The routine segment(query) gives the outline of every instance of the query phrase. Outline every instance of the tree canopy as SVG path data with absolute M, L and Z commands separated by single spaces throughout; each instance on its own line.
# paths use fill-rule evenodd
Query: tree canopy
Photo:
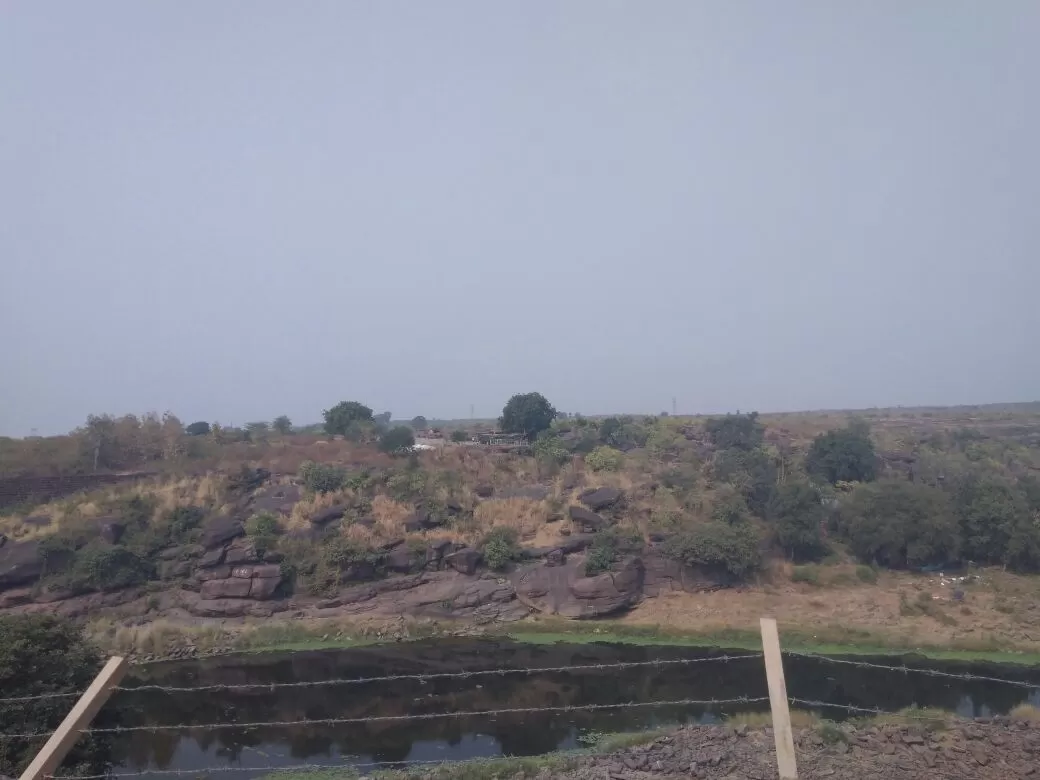
M 423 430 L 428 427 L 428 423 L 426 418 L 422 415 L 418 415 L 413 417 L 410 423 L 411 427 L 416 430 Z
M 210 424 L 206 421 L 197 421 L 186 426 L 185 433 L 190 436 L 199 436 L 208 435 L 211 430 Z
M 825 480 L 833 485 L 839 482 L 866 482 L 874 480 L 876 476 L 876 457 L 873 443 L 865 427 L 853 425 L 843 429 L 831 430 L 814 438 L 806 459 L 806 469 L 811 475 Z
M 285 435 L 292 432 L 292 423 L 289 417 L 285 415 L 280 415 L 273 420 L 271 424 L 271 428 L 280 434 Z
M 413 431 L 410 427 L 404 426 L 395 426 L 395 427 L 383 433 L 379 440 L 379 449 L 384 452 L 389 454 L 398 453 L 412 448 L 415 444 L 415 439 Z
M 370 422 L 374 419 L 372 409 L 356 401 L 342 401 L 331 408 L 323 411 L 324 425 L 326 432 L 333 435 L 346 435 L 353 424 L 363 422 Z
M 502 415 L 499 419 L 499 425 L 504 432 L 511 433 L 522 433 L 532 440 L 542 431 L 549 429 L 556 416 L 556 410 L 542 394 L 535 392 L 513 395 L 504 407 Z
M 824 510 L 819 493 L 805 482 L 793 482 L 779 487 L 769 501 L 768 516 L 772 522 L 777 543 L 789 557 L 798 562 L 818 560 L 826 551 L 821 529 L 824 518 Z

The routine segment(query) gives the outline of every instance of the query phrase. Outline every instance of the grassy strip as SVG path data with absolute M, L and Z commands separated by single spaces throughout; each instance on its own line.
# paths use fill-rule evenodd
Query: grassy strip
M 698 632 L 684 631 L 657 626 L 636 626 L 621 624 L 602 624 L 602 628 L 586 623 L 575 624 L 562 621 L 543 620 L 513 625 L 505 635 L 516 641 L 538 644 L 568 643 L 573 644 L 600 643 L 761 650 L 761 639 L 758 632 L 734 629 Z M 1040 651 L 998 649 L 987 643 L 963 643 L 955 647 L 914 646 L 860 629 L 818 628 L 807 630 L 781 626 L 781 640 L 784 650 L 836 656 L 849 655 L 914 655 L 939 660 L 986 661 L 1005 664 L 1040 665 Z
M 535 756 L 491 758 L 442 763 L 434 765 L 424 764 L 397 770 L 377 770 L 366 776 L 382 780 L 491 780 L 499 778 L 533 777 L 545 770 L 552 772 L 568 771 L 577 767 L 582 759 L 605 754 L 648 743 L 670 732 L 669 728 L 641 732 L 629 732 L 599 735 L 593 746 L 584 750 L 554 752 Z M 263 776 L 262 780 L 353 780 L 361 775 L 352 766 L 338 768 L 310 771 L 280 770 Z

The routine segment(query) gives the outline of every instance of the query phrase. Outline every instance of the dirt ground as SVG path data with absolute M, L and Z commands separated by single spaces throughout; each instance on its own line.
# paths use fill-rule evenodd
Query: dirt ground
M 826 579 L 851 579 L 840 567 L 824 567 L 820 586 L 792 583 L 784 571 L 775 573 L 773 584 L 703 593 L 667 592 L 645 600 L 619 621 L 625 624 L 658 626 L 706 633 L 727 628 L 756 630 L 760 616 L 775 616 L 782 626 L 816 634 L 819 642 L 854 641 L 869 645 L 872 638 L 886 645 L 909 647 L 934 646 L 997 650 L 1040 651 L 1040 583 L 1034 578 L 1014 576 L 993 568 L 981 571 L 976 582 L 966 583 L 935 575 L 882 574 L 877 583 L 829 584 Z
M 862 780 L 873 777 L 888 780 L 919 780 L 937 778 L 952 780 L 1007 780 L 1040 777 L 1040 724 L 1003 718 L 988 722 L 966 722 L 935 730 L 923 725 L 850 726 L 794 730 L 799 779 Z M 540 777 L 569 778 L 573 780 L 637 780 L 653 778 L 702 778 L 706 780 L 771 780 L 777 777 L 772 729 L 749 729 L 743 726 L 690 726 L 645 746 L 634 747 L 610 755 L 586 759 L 575 769 L 563 772 L 544 771 Z

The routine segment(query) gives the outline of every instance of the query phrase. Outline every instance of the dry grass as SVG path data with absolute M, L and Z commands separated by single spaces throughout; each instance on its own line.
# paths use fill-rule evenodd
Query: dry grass
M 767 712 L 734 713 L 725 717 L 727 724 L 734 725 L 746 725 L 750 728 L 759 728 L 770 727 L 772 723 L 771 713 Z M 813 727 L 820 723 L 820 718 L 812 712 L 795 709 L 790 711 L 791 726 L 803 728 Z
M 1013 708 L 1009 714 L 1012 718 L 1019 720 L 1024 720 L 1036 723 L 1040 723 L 1040 707 L 1031 704 L 1023 703 Z
M 493 528 L 500 527 L 513 528 L 517 533 L 519 538 L 526 542 L 534 540 L 545 527 L 549 516 L 549 509 L 546 501 L 537 501 L 519 498 L 489 501 L 477 506 L 474 514 L 477 527 L 484 533 Z

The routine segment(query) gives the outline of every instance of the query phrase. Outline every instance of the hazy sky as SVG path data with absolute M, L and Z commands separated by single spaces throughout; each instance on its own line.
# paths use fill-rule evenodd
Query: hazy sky
M 0 14 L 0 434 L 59 433 L 90 414 L 174 410 L 181 418 L 240 423 L 284 413 L 303 423 L 341 399 L 357 399 L 398 416 L 493 416 L 513 392 L 540 390 L 561 409 L 589 413 L 670 411 L 674 395 L 680 412 L 991 402 L 1040 399 L 1040 4 L 1036 0 L 883 2 L 690 0 L 212 2 L 6 1 Z

